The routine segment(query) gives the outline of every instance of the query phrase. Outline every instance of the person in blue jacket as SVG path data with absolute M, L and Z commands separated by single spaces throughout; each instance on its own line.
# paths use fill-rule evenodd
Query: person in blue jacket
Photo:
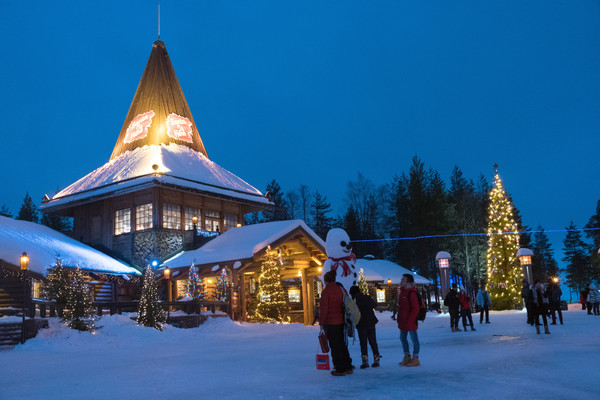
M 477 295 L 476 300 L 477 304 L 480 308 L 480 324 L 483 323 L 484 314 L 485 312 L 485 316 L 486 324 L 490 323 L 489 320 L 489 309 L 491 306 L 491 299 L 487 290 L 485 290 L 485 285 L 481 285 L 481 287 Z

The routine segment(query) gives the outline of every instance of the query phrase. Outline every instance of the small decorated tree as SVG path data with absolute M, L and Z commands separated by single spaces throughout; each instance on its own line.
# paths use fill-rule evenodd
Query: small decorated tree
M 513 216 L 513 206 L 505 190 L 495 164 L 495 181 L 489 196 L 488 229 L 487 227 L 488 238 L 487 267 L 488 287 L 492 302 L 492 307 L 497 310 L 514 309 L 516 304 L 520 302 L 520 282 L 522 274 L 518 259 L 516 255 L 519 247 L 519 235 L 517 231 L 517 225 Z
M 259 277 L 259 282 L 258 303 L 256 307 L 255 316 L 260 322 L 267 322 L 271 321 L 286 322 L 290 322 L 286 297 L 281 284 L 281 280 L 279 268 L 276 263 L 274 255 L 269 247 L 267 251 L 266 258 L 261 267 L 261 273 Z
M 216 290 L 216 301 L 225 302 L 229 300 L 230 282 L 225 268 L 223 268 L 218 279 Z
M 48 273 L 44 285 L 44 289 L 47 294 L 48 298 L 55 301 L 59 317 L 63 317 L 63 311 L 67 302 L 67 295 L 70 284 L 69 273 L 62 265 L 60 256 L 57 256 L 55 265 L 48 269 Z
M 159 302 L 158 287 L 153 273 L 150 266 L 148 266 L 145 271 L 141 296 L 138 307 L 137 324 L 154 328 L 162 331 L 162 325 L 166 319 L 166 315 Z
M 370 294 L 369 293 L 368 283 L 367 283 L 363 268 L 360 268 L 358 280 L 358 286 L 360 290 L 360 292 L 366 295 Z
M 193 263 L 189 271 L 187 284 L 187 288 L 186 295 L 193 299 L 197 301 L 201 301 L 205 299 L 205 286 L 203 280 L 199 278 L 195 267 Z
M 63 311 L 63 320 L 70 328 L 82 331 L 94 331 L 96 317 L 92 303 L 93 301 L 89 285 L 86 281 L 82 271 L 78 266 L 75 271 L 71 274 L 65 295 L 66 302 Z

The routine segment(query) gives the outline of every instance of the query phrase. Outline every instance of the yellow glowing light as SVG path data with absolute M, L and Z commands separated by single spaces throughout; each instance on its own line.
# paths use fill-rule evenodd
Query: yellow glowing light
M 23 252 L 21 257 L 20 258 L 20 269 L 23 270 L 27 270 L 29 265 L 29 258 L 26 252 Z

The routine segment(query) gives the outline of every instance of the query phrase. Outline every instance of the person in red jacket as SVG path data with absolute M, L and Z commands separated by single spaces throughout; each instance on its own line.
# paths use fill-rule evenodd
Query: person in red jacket
M 463 286 L 460 286 L 460 292 L 458 298 L 460 306 L 460 310 L 464 331 L 467 332 L 467 318 L 468 320 L 472 331 L 476 331 L 473 324 L 471 309 L 471 299 L 469 295 Z
M 404 353 L 404 360 L 398 364 L 403 366 L 412 367 L 420 365 L 419 358 L 420 345 L 417 333 L 418 326 L 417 321 L 417 317 L 419 310 L 419 305 L 413 274 L 403 274 L 400 284 L 400 289 L 398 297 L 398 308 L 397 323 L 400 330 L 400 338 Z M 409 333 L 413 346 L 413 357 L 410 356 L 409 346 L 407 338 Z
M 344 318 L 345 314 L 344 309 L 343 298 L 345 289 L 335 282 L 336 276 L 336 271 L 329 271 L 324 276 L 326 286 L 322 292 L 321 296 L 320 307 L 319 324 L 323 327 L 329 343 L 334 369 L 331 374 L 335 376 L 343 376 L 353 373 L 352 361 L 350 357 L 345 339 L 345 324 Z

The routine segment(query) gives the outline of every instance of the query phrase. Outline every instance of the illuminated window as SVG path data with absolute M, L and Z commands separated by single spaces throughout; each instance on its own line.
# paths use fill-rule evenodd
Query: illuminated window
M 236 214 L 231 214 L 225 213 L 224 216 L 224 231 L 228 230 L 228 229 L 236 227 L 238 223 L 238 218 Z
M 144 230 L 146 229 L 150 229 L 153 227 L 152 218 L 152 203 L 141 205 L 136 207 L 136 231 Z
M 290 303 L 298 303 L 301 301 L 300 294 L 300 290 L 296 288 L 290 288 L 288 292 L 288 298 Z
M 220 215 L 219 211 L 207 210 L 205 214 L 205 230 L 215 232 L 220 232 Z
M 171 204 L 163 204 L 163 228 L 170 229 L 177 229 L 177 230 L 181 229 L 181 221 L 180 206 Z
M 380 303 L 384 303 L 385 301 L 385 290 L 381 289 L 378 289 L 376 294 L 377 298 L 377 302 Z
M 131 232 L 131 212 L 129 208 L 125 209 L 115 211 L 115 235 L 119 235 Z
M 32 281 L 32 298 L 39 299 L 41 298 L 41 287 L 40 282 L 34 279 Z
M 185 208 L 184 211 L 184 224 L 185 230 L 193 230 L 193 220 L 192 220 L 194 216 L 198 218 L 198 222 L 201 222 L 200 214 L 200 210 L 192 208 Z M 202 227 L 198 226 L 197 226 L 198 229 Z

